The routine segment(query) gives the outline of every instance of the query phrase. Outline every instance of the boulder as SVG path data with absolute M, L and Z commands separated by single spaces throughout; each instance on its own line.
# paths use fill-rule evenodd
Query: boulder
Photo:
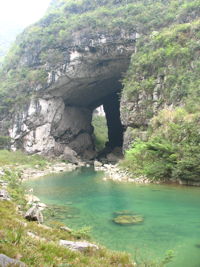
M 85 150 L 82 156 L 83 160 L 92 160 L 96 157 L 97 153 L 93 150 L 89 149 L 91 150 Z
M 11 266 L 16 267 L 25 267 L 26 265 L 22 262 L 18 260 L 10 258 L 3 254 L 0 254 L 0 266 L 3 267 L 7 267 Z
M 65 160 L 71 163 L 76 164 L 78 163 L 78 159 L 77 156 L 78 156 L 76 152 L 72 149 L 70 147 L 66 146 L 64 150 L 63 157 Z
M 40 202 L 39 201 L 37 205 L 40 210 L 41 211 L 43 211 L 46 207 L 47 209 L 47 205 L 44 203 Z
M 5 189 L 1 189 L 0 192 L 0 200 L 3 200 L 10 201 L 10 197 L 8 193 Z
M 94 163 L 94 167 L 101 167 L 103 164 L 99 161 L 95 160 Z
M 72 231 L 72 229 L 70 229 L 70 228 L 66 226 L 62 226 L 61 228 L 60 226 L 60 229 L 69 233 L 73 232 Z
M 25 199 L 28 203 L 29 204 L 37 203 L 40 202 L 40 199 L 37 197 L 31 194 L 26 194 L 25 197 Z
M 43 223 L 43 216 L 39 207 L 39 206 L 36 205 L 36 206 L 31 207 L 26 213 L 24 217 L 28 220 L 31 221 L 36 221 L 40 223 Z
M 60 240 L 59 245 L 66 247 L 73 251 L 83 251 L 89 248 L 99 249 L 100 248 L 96 245 L 85 241 L 74 241 Z
M 111 153 L 107 154 L 107 155 L 106 157 L 108 161 L 112 163 L 116 163 L 121 159 L 123 158 L 122 150 L 121 147 L 117 147 L 113 149 Z

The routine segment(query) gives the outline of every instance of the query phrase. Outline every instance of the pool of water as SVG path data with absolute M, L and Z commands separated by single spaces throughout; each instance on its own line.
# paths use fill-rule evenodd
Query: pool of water
M 62 212 L 61 220 L 68 226 L 76 229 L 85 226 L 92 226 L 91 233 L 93 240 L 113 250 L 126 251 L 130 253 L 135 258 L 140 261 L 144 259 L 162 259 L 167 250 L 173 250 L 175 255 L 172 263 L 167 265 L 171 267 L 200 267 L 200 188 L 186 187 L 166 185 L 141 185 L 117 183 L 110 181 L 103 181 L 101 172 L 95 172 L 90 169 L 81 169 L 70 173 L 64 173 L 57 175 L 52 175 L 34 180 L 29 181 L 25 186 L 33 188 L 34 194 L 40 198 L 42 202 L 51 205 L 69 206 L 69 212 L 72 211 L 72 216 L 66 212 Z M 113 214 L 122 210 L 128 210 L 140 215 L 144 216 L 144 222 L 137 225 L 123 226 L 113 223 Z

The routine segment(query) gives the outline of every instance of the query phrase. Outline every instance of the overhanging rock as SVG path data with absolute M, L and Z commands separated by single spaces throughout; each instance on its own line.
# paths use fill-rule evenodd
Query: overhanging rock
M 9 131 L 13 142 L 12 149 L 21 148 L 30 153 L 38 153 L 50 155 L 61 155 L 66 147 L 73 149 L 80 157 L 90 158 L 94 158 L 93 129 L 91 123 L 93 109 L 102 104 L 106 97 L 114 93 L 119 93 L 122 87 L 120 81 L 123 73 L 127 70 L 131 55 L 135 49 L 136 33 L 128 34 L 121 31 L 121 35 L 117 36 L 98 34 L 95 36 L 74 36 L 74 40 L 73 47 L 68 48 L 64 47 L 60 48 L 64 52 L 65 56 L 59 63 L 55 64 L 47 62 L 43 62 L 44 67 L 48 73 L 48 80 L 45 86 L 35 88 L 34 96 L 29 103 L 17 112 L 13 119 L 13 124 Z M 25 53 L 21 61 L 22 62 L 30 65 L 31 63 Z M 55 49 L 48 52 L 55 53 L 59 48 Z

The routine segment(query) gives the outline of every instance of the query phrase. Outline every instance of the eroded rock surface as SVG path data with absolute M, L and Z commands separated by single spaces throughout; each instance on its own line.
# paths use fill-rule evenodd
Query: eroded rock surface
M 22 262 L 15 259 L 10 258 L 3 254 L 0 254 L 0 266 L 3 267 L 7 267 L 11 266 L 16 267 L 25 267 L 26 265 Z
M 43 64 L 44 69 L 48 75 L 48 79 L 45 85 L 38 85 L 37 88 L 30 88 L 34 93 L 34 97 L 16 112 L 13 118 L 12 127 L 8 130 L 12 139 L 12 149 L 22 148 L 29 153 L 35 153 L 58 156 L 62 155 L 67 147 L 73 150 L 79 156 L 86 159 L 92 159 L 96 156 L 93 141 L 93 128 L 91 125 L 92 113 L 95 108 L 105 102 L 106 97 L 114 93 L 118 94 L 123 86 L 119 81 L 128 67 L 131 54 L 135 51 L 136 32 L 129 33 L 122 31 L 118 36 L 110 34 L 97 33 L 92 36 L 82 34 L 74 35 L 72 42 L 70 47 L 51 48 L 50 51 L 44 51 L 50 54 L 62 53 L 63 57 L 58 63 L 50 62 L 40 62 L 36 55 L 32 58 L 26 51 L 22 56 L 20 63 L 23 66 L 35 66 Z M 122 127 L 120 121 L 115 124 L 119 126 L 120 135 L 116 137 L 118 142 L 122 142 Z M 112 127 L 108 127 L 112 135 Z M 116 119 L 109 118 L 113 123 Z M 75 159 L 72 156 L 72 163 Z
M 26 213 L 24 217 L 28 220 L 31 221 L 36 221 L 40 223 L 43 223 L 43 216 L 39 207 L 40 206 L 34 205 L 36 206 L 31 207 Z
M 89 248 L 98 249 L 98 246 L 94 244 L 84 241 L 74 241 L 60 240 L 59 244 L 62 246 L 66 247 L 73 251 L 83 251 Z
M 11 200 L 10 197 L 9 193 L 6 191 L 8 190 L 2 189 L 0 191 L 0 202 L 1 200 L 10 201 Z

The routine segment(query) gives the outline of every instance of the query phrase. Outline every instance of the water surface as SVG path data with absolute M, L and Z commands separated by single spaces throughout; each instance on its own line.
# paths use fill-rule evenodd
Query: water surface
M 83 169 L 68 173 L 64 173 L 57 175 L 52 175 L 34 180 L 28 181 L 27 186 L 33 188 L 34 194 L 40 198 L 42 202 L 51 205 L 64 205 L 69 208 L 69 212 L 62 212 L 60 219 L 68 226 L 76 229 L 85 226 L 92 226 L 91 234 L 93 239 L 103 245 L 111 249 L 130 252 L 133 257 L 137 256 L 137 260 L 146 259 L 162 258 L 167 250 L 173 250 L 175 254 L 174 261 L 167 266 L 174 267 L 200 267 L 200 188 L 187 187 L 164 185 L 140 185 L 117 183 L 110 181 L 102 181 L 102 172 L 95 172 L 90 169 Z M 114 212 L 122 210 L 128 210 L 140 215 L 144 216 L 144 222 L 138 225 L 124 226 L 118 225 L 112 222 Z

